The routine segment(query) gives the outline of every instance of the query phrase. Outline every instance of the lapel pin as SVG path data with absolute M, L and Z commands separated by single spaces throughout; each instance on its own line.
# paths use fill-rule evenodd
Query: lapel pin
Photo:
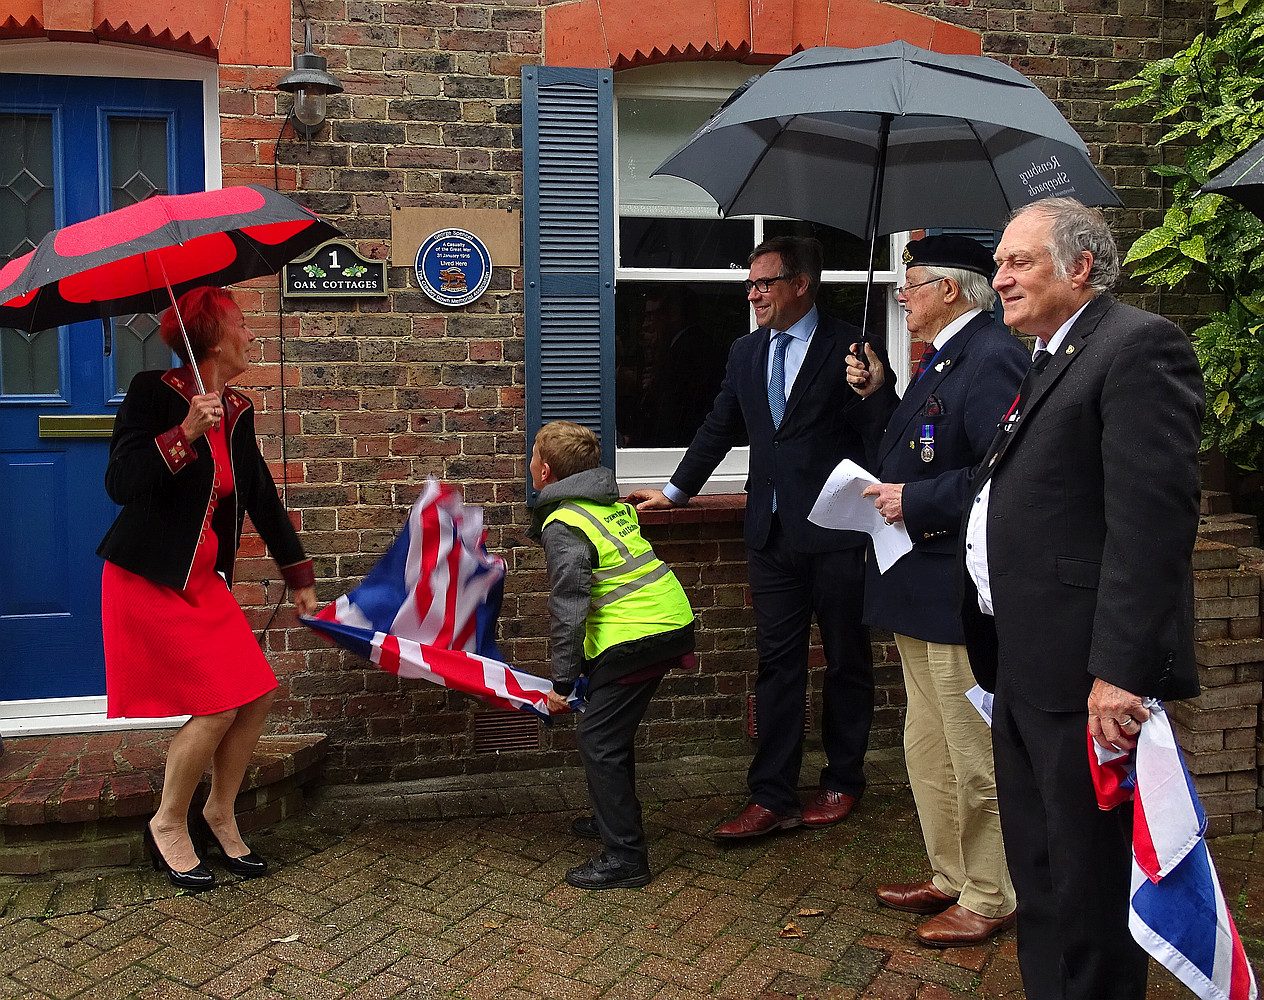
M 1066 354 L 1069 355 L 1073 354 L 1075 350 L 1075 345 L 1068 345 L 1065 351 Z

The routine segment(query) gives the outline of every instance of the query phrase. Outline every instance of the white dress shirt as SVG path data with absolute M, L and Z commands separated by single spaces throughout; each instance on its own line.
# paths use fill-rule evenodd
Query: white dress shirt
M 991 483 L 990 478 L 974 500 L 967 520 L 965 561 L 967 570 L 977 590 L 980 610 L 986 614 L 994 614 L 989 570 L 987 544 L 987 525 Z M 1084 304 L 1057 331 L 1047 343 L 1036 337 L 1034 354 L 1044 350 L 1052 354 L 1059 349 L 1067 334 L 1088 303 Z
M 819 316 L 817 308 L 813 306 L 809 312 L 785 331 L 769 330 L 769 348 L 765 374 L 766 385 L 771 379 L 774 346 L 776 337 L 782 332 L 788 333 L 792 339 L 787 343 L 784 358 L 784 371 L 785 393 L 788 401 L 795 380 L 800 370 L 818 324 Z M 669 481 L 662 491 L 669 501 L 678 506 L 688 503 L 690 496 Z

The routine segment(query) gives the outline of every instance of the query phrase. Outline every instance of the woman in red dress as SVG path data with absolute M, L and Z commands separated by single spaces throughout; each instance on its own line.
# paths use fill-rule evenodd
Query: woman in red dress
M 168 754 L 160 806 L 145 830 L 145 843 L 153 862 L 178 887 L 197 892 L 215 886 L 214 877 L 195 850 L 194 836 L 219 853 L 229 871 L 246 878 L 264 874 L 268 866 L 242 840 L 235 817 L 235 800 L 276 692 L 277 681 L 230 589 L 243 520 L 246 513 L 280 566 L 298 612 L 311 615 L 316 609 L 313 572 L 257 445 L 251 400 L 227 383 L 247 370 L 253 335 L 228 291 L 200 287 L 181 296 L 179 307 L 206 391 L 199 395 L 173 309 L 164 314 L 159 336 L 186 364 L 164 372 L 140 372 L 132 382 L 116 419 L 106 476 L 106 492 L 123 508 L 97 551 L 106 560 L 102 588 L 108 713 L 110 717 L 192 716 L 173 737 Z M 212 774 L 211 792 L 191 834 L 188 815 L 193 795 L 208 765 Z

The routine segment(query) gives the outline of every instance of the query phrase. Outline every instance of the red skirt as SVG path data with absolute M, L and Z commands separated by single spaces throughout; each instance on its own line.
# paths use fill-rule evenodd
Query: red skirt
M 108 717 L 155 718 L 182 715 L 209 715 L 240 707 L 277 688 L 277 681 L 245 617 L 224 580 L 214 569 L 219 542 L 209 523 L 217 502 L 233 488 L 221 431 L 209 435 L 216 460 L 215 495 L 206 516 L 187 587 L 180 591 L 148 580 L 107 561 L 102 580 L 102 618 L 105 655 Z

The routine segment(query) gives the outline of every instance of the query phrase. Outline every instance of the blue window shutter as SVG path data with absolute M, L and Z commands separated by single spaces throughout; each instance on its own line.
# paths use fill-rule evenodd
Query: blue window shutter
M 613 110 L 612 71 L 536 66 L 522 69 L 523 96 L 526 412 L 527 453 L 540 426 L 555 419 L 571 419 L 598 432 L 604 463 L 613 469 L 616 445 L 614 411 L 614 285 Z

